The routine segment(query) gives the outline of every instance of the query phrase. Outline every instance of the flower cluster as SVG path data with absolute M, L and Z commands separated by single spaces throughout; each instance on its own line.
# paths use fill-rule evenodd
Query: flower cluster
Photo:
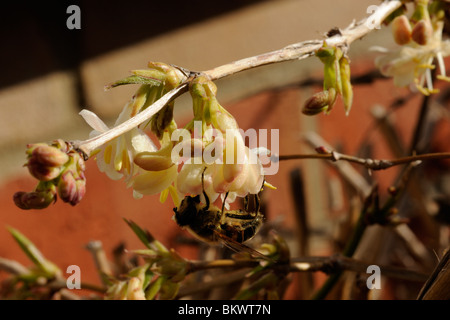
M 219 104 L 216 97 L 217 87 L 205 77 L 200 76 L 191 83 L 190 91 L 193 101 L 194 118 L 185 128 L 193 133 L 193 137 L 185 137 L 179 146 L 186 159 L 178 175 L 177 180 L 178 191 L 183 194 L 194 195 L 202 194 L 203 188 L 212 202 L 220 195 L 228 194 L 226 206 L 237 197 L 243 197 L 249 194 L 257 194 L 261 190 L 264 179 L 263 167 L 256 154 L 246 146 L 236 121 L 232 115 Z M 193 148 L 181 148 L 187 146 L 193 146 Z M 189 154 L 189 150 L 193 150 L 192 154 Z
M 125 178 L 127 186 L 132 188 L 135 197 L 139 198 L 145 195 L 161 194 L 161 202 L 170 194 L 177 207 L 184 196 L 202 194 L 204 188 L 212 202 L 220 196 L 227 194 L 227 205 L 237 197 L 243 197 L 249 193 L 254 194 L 260 192 L 264 179 L 263 168 L 255 152 L 246 147 L 237 123 L 233 116 L 218 103 L 216 96 L 217 89 L 213 82 L 203 76 L 198 76 L 191 81 L 189 89 L 193 103 L 193 119 L 183 128 L 178 128 L 173 117 L 173 101 L 164 107 L 147 122 L 104 144 L 95 153 L 99 169 L 113 179 Z M 177 68 L 161 63 L 149 63 L 150 69 L 133 71 L 133 76 L 114 83 L 110 87 L 130 83 L 140 83 L 141 87 L 125 107 L 117 120 L 115 126 L 129 119 L 152 104 L 168 91 L 176 87 L 185 79 L 185 75 Z M 84 109 L 80 114 L 93 129 L 91 136 L 95 136 L 110 129 L 93 113 Z M 143 129 L 148 128 L 158 138 L 159 148 Z
M 22 209 L 40 209 L 45 208 L 56 201 L 58 196 L 65 202 L 75 205 L 80 202 L 85 193 L 85 187 L 86 181 L 84 172 L 85 168 L 84 160 L 80 154 L 76 151 L 67 143 L 61 140 L 56 140 L 51 145 L 44 143 L 28 144 L 26 153 L 28 157 L 28 161 L 25 165 L 32 176 L 40 181 L 33 192 L 18 192 L 14 194 L 14 201 L 17 206 Z
M 394 84 L 401 87 L 413 85 L 421 92 L 425 95 L 429 95 L 438 91 L 433 86 L 432 75 L 432 71 L 435 67 L 434 60 L 438 63 L 440 74 L 436 77 L 441 80 L 449 81 L 450 78 L 446 76 L 445 66 L 443 58 L 450 54 L 450 42 L 442 38 L 445 14 L 442 1 L 416 0 L 414 12 L 409 19 L 404 13 L 395 17 L 391 22 L 392 33 L 395 41 L 400 47 L 394 51 L 389 51 L 383 48 L 379 48 L 386 54 L 376 59 L 376 64 L 383 75 L 393 77 Z
M 142 197 L 142 195 L 159 193 L 169 188 L 176 176 L 178 170 L 171 161 L 167 161 L 166 152 L 171 149 L 170 133 L 177 127 L 173 117 L 173 102 L 166 106 L 151 118 L 149 122 L 134 128 L 128 132 L 108 142 L 94 152 L 96 156 L 97 164 L 101 172 L 105 172 L 110 179 L 117 180 L 124 178 L 128 187 L 132 187 L 136 198 Z M 149 70 L 134 70 L 132 76 L 109 85 L 108 88 L 123 84 L 138 83 L 142 85 L 122 111 L 114 125 L 116 126 L 135 116 L 138 112 L 143 111 L 166 93 L 182 82 L 184 76 L 178 69 L 162 63 L 149 63 Z M 93 129 L 89 136 L 93 137 L 109 130 L 108 126 L 93 113 L 84 109 L 80 114 Z M 154 158 L 157 163 L 151 168 L 140 166 L 139 158 L 135 161 L 138 154 Z M 145 127 L 150 127 L 152 132 L 157 136 L 161 146 L 159 150 L 156 145 L 144 131 Z

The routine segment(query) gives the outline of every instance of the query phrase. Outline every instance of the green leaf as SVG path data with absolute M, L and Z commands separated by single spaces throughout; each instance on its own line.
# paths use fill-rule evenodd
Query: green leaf
M 166 280 L 166 278 L 161 276 L 160 276 L 150 284 L 146 290 L 145 294 L 147 300 L 153 300 L 156 296 L 160 290 L 163 284 Z
M 124 220 L 130 227 L 137 236 L 146 247 L 150 249 L 153 249 L 152 244 L 155 240 L 151 234 L 147 231 L 145 231 L 139 227 L 136 223 L 130 220 L 124 218 Z
M 12 234 L 13 237 L 28 257 L 39 269 L 41 271 L 47 276 L 54 276 L 61 273 L 58 267 L 51 262 L 46 259 L 39 250 L 27 237 L 17 230 L 11 227 L 8 227 L 8 231 Z
M 133 75 L 114 82 L 110 84 L 105 86 L 105 89 L 108 90 L 121 85 L 136 84 L 148 85 L 153 86 L 159 86 L 161 85 L 162 81 L 159 80 L 154 78 L 145 77 L 137 75 Z

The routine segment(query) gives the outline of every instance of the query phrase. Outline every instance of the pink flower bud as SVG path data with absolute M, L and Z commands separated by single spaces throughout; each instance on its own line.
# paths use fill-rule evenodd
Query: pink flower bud
M 63 201 L 66 202 L 70 202 L 75 198 L 76 190 L 76 182 L 74 178 L 72 173 L 69 171 L 65 171 L 61 176 L 58 185 L 58 194 Z
M 32 176 L 41 181 L 49 181 L 54 179 L 58 177 L 61 172 L 61 168 L 59 167 L 48 166 L 44 164 L 43 164 L 35 157 L 31 157 L 28 162 L 26 166 L 27 166 L 29 171 Z
M 65 153 L 54 147 L 47 145 L 39 145 L 33 149 L 31 156 L 33 158 L 37 161 L 44 165 L 49 166 L 61 166 L 65 164 L 69 160 L 69 156 Z
M 71 170 L 66 170 L 61 176 L 57 187 L 58 191 L 58 194 L 63 201 L 69 203 L 74 206 L 80 202 L 84 195 L 86 190 L 85 185 L 85 180 L 81 178 L 75 179 L 74 175 Z
M 48 207 L 52 203 L 56 202 L 56 196 L 55 198 L 56 192 L 51 188 L 45 191 L 21 192 L 16 192 L 13 197 L 14 202 L 16 206 L 23 210 L 36 209 L 43 209 Z

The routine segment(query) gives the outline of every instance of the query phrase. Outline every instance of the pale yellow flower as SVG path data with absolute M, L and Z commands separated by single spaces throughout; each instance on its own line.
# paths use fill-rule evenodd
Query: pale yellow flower
M 244 145 L 243 136 L 239 133 L 232 135 L 233 139 L 229 136 L 225 139 L 215 139 L 224 145 L 221 148 L 216 145 L 214 162 L 206 161 L 204 156 L 201 163 L 184 163 L 177 177 L 177 187 L 179 192 L 183 195 L 201 195 L 205 191 L 210 201 L 214 202 L 220 195 L 223 199 L 225 194 L 228 193 L 226 203 L 226 207 L 238 197 L 244 197 L 249 194 L 256 194 L 260 192 L 264 179 L 264 174 L 263 167 L 256 154 Z
M 436 78 L 449 81 L 449 79 L 446 75 L 445 66 L 443 58 L 450 54 L 450 42 L 447 40 L 442 40 L 442 34 L 443 22 L 439 21 L 435 23 L 435 28 L 431 37 L 425 45 L 420 45 L 413 41 L 411 41 L 400 47 L 395 51 L 384 50 L 385 55 L 377 58 L 375 62 L 381 73 L 386 76 L 393 77 L 395 86 L 404 87 L 413 84 L 418 90 L 427 95 L 436 92 L 433 85 L 431 70 L 435 68 L 432 60 L 436 59 L 439 69 L 440 74 Z
M 114 180 L 120 179 L 124 177 L 128 187 L 133 187 L 133 197 L 140 198 L 144 195 L 150 195 L 157 194 L 169 187 L 176 178 L 177 170 L 175 165 L 165 170 L 153 171 L 144 170 L 134 163 L 134 158 L 139 154 L 146 152 L 156 152 L 159 150 L 146 133 L 136 127 L 122 135 L 106 143 L 97 151 L 96 156 L 97 164 L 100 171 L 106 173 L 108 177 Z M 91 136 L 95 136 L 110 129 L 93 113 L 84 109 L 80 114 L 94 130 L 91 132 Z M 116 122 L 116 126 L 126 120 L 131 116 L 126 107 Z

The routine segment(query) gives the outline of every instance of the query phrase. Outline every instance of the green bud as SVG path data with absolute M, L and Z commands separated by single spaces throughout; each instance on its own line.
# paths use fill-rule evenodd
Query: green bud
M 131 72 L 135 75 L 141 77 L 155 80 L 156 82 L 160 84 L 164 82 L 166 79 L 166 74 L 163 72 L 159 70 L 155 69 L 146 69 L 142 70 L 132 70 Z
M 351 75 L 349 62 L 347 58 L 343 56 L 339 61 L 341 80 L 342 93 L 342 97 L 346 114 L 347 116 L 349 113 L 352 105 L 353 99 L 353 92 L 351 82 Z
M 171 90 L 179 85 L 182 81 L 185 76 L 180 70 L 172 66 L 165 63 L 159 62 L 149 62 L 148 65 L 149 68 L 157 70 L 164 74 L 164 79 L 165 89 L 167 90 Z
M 415 6 L 416 4 L 415 10 L 412 15 L 410 21 L 411 19 L 411 22 L 415 23 L 423 19 L 428 21 L 430 20 L 430 16 L 428 10 L 428 8 L 429 0 L 415 0 Z
M 341 85 L 339 61 L 343 55 L 343 51 L 336 47 L 329 47 L 325 41 L 323 47 L 316 51 L 316 55 L 322 62 L 324 65 L 324 90 L 327 90 L 331 88 L 335 89 L 337 94 L 340 94 L 342 90 Z
M 162 286 L 166 279 L 164 277 L 160 276 L 153 281 L 152 281 L 146 289 L 145 292 L 145 296 L 147 300 L 151 300 L 155 299 L 155 298 L 161 289 Z

